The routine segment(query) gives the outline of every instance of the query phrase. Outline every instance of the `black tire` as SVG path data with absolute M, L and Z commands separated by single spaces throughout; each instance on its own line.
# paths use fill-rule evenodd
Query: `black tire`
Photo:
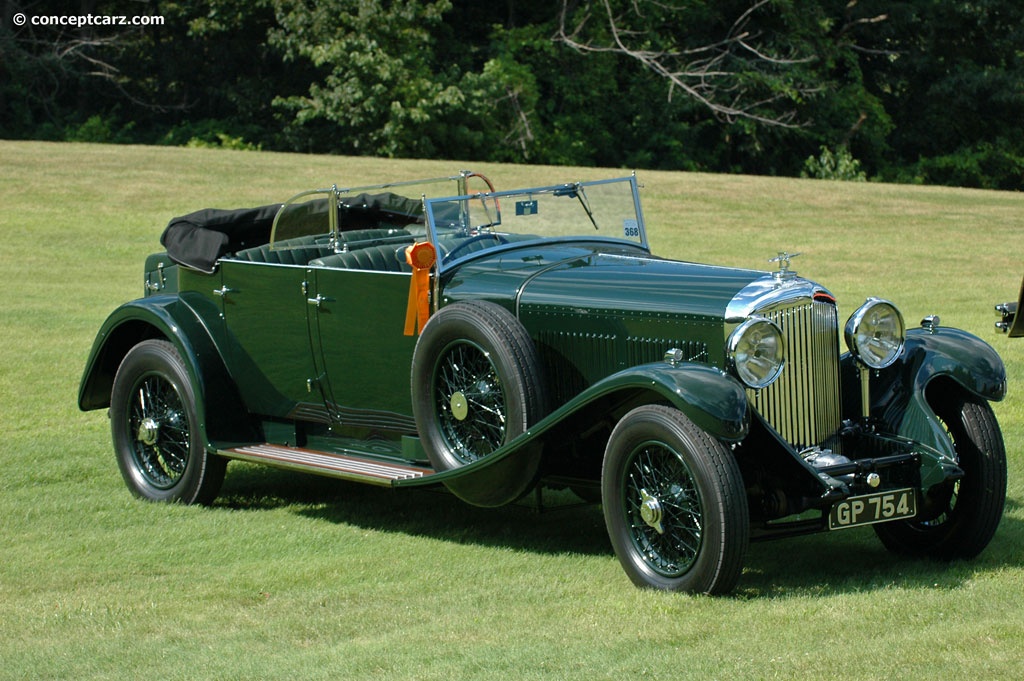
M 112 387 L 110 415 L 113 442 L 119 468 L 128 487 L 135 496 L 152 501 L 209 504 L 215 499 L 223 481 L 227 460 L 207 452 L 199 436 L 195 394 L 185 365 L 175 347 L 165 340 L 146 340 L 132 348 L 120 364 Z
M 616 425 L 607 444 L 602 473 L 602 495 L 605 519 L 611 543 L 627 575 L 638 586 L 671 591 L 712 594 L 729 593 L 740 577 L 749 541 L 749 522 L 744 484 L 735 459 L 722 444 L 695 426 L 682 412 L 666 406 L 645 405 L 628 412 Z
M 874 526 L 876 533 L 888 550 L 905 555 L 949 560 L 974 558 L 988 545 L 1000 523 L 1005 504 L 1007 477 L 1006 455 L 1002 435 L 994 413 L 986 401 L 953 393 L 939 396 L 933 407 L 954 445 L 958 464 L 965 474 L 961 480 L 934 487 L 927 492 L 927 503 L 922 504 L 923 519 L 891 522 Z
M 501 306 L 485 301 L 465 301 L 446 306 L 431 317 L 415 346 L 411 376 L 414 415 L 422 444 L 433 467 L 439 472 L 455 469 L 480 459 L 523 433 L 545 414 L 546 403 L 539 361 L 532 340 L 517 319 Z M 447 487 L 468 502 L 483 506 L 498 506 L 519 498 L 535 483 L 540 463 L 540 446 L 535 445 L 496 465 L 490 475 L 462 484 L 452 480 Z

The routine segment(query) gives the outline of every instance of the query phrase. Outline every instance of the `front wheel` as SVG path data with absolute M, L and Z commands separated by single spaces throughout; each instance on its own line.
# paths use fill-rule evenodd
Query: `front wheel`
M 923 519 L 892 522 L 874 526 L 876 533 L 887 548 L 897 553 L 948 560 L 973 558 L 987 546 L 1000 523 L 1005 503 L 1007 472 L 1005 448 L 999 425 L 989 404 L 983 400 L 947 393 L 935 401 L 934 410 L 953 444 L 958 464 L 964 472 L 963 479 L 928 489 L 927 516 Z
M 115 376 L 111 397 L 110 416 L 113 442 L 119 468 L 128 487 L 136 496 L 149 500 L 207 504 L 212 502 L 218 493 L 225 474 L 226 460 L 207 452 L 197 429 L 198 420 L 195 395 L 185 364 L 172 343 L 160 340 L 146 340 L 133 347 L 122 361 Z
M 636 585 L 664 590 L 714 594 L 727 593 L 735 587 L 741 573 L 749 539 L 749 523 L 744 483 L 734 458 L 722 444 L 695 426 L 682 412 L 666 406 L 647 405 L 636 408 L 621 419 L 613 431 L 607 445 L 602 472 L 602 498 L 606 523 L 612 545 L 626 573 Z

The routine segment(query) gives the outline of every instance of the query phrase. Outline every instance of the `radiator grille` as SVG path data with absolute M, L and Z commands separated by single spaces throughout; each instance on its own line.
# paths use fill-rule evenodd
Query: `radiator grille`
M 829 301 L 805 299 L 797 304 L 754 312 L 777 323 L 783 331 L 786 345 L 787 363 L 779 379 L 766 389 L 750 392 L 752 403 L 769 424 L 797 449 L 821 444 L 838 430 L 841 418 L 839 366 L 838 316 L 836 306 Z

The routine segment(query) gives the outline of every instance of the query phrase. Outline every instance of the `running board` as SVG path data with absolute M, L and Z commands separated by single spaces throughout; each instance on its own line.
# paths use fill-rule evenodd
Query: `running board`
M 350 455 L 345 455 L 275 444 L 259 444 L 219 450 L 220 454 L 230 458 L 266 464 L 359 482 L 389 486 L 395 481 L 426 477 L 434 473 L 431 469 L 393 463 Z

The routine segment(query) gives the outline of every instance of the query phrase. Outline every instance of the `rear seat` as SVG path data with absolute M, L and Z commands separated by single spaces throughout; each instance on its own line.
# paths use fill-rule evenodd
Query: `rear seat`
M 278 242 L 273 249 L 267 244 L 238 251 L 231 258 L 237 260 L 264 263 L 299 265 L 305 265 L 309 260 L 333 253 L 334 249 L 329 244 L 328 236 L 322 235 L 311 235 Z
M 384 245 L 370 246 L 340 253 L 335 253 L 311 260 L 309 265 L 343 269 L 371 270 L 385 272 L 411 272 L 411 268 L 405 260 L 405 244 L 385 244 Z
M 341 233 L 342 242 L 336 247 L 330 244 L 329 239 L 326 235 L 318 235 L 299 237 L 275 243 L 273 248 L 268 244 L 239 251 L 233 255 L 232 259 L 254 262 L 295 265 L 318 264 L 312 261 L 335 255 L 339 248 L 344 251 L 370 247 L 383 241 L 396 244 L 411 243 L 413 236 L 404 229 L 374 229 L 354 230 Z
M 269 244 L 236 252 L 231 259 L 263 263 L 298 265 L 304 265 L 313 259 L 332 253 L 334 249 L 327 246 L 292 246 L 270 250 Z

